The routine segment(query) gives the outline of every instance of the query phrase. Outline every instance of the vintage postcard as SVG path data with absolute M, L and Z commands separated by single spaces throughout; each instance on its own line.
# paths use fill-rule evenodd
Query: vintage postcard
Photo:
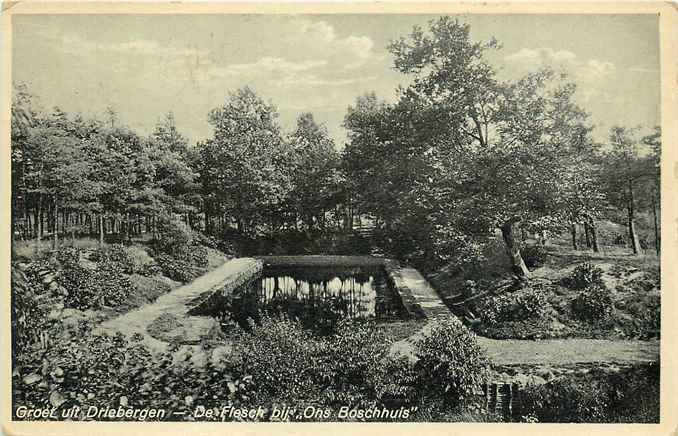
M 464 434 L 471 433 L 675 434 L 677 426 L 676 277 L 676 103 L 677 15 L 673 5 L 661 3 L 62 3 L 16 2 L 2 5 L 2 327 L 2 430 L 6 435 L 141 434 Z

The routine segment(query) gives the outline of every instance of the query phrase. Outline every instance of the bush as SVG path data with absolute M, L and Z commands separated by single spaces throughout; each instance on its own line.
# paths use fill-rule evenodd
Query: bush
M 610 376 L 608 378 L 611 401 L 609 422 L 638 423 L 659 423 L 660 401 L 660 367 L 659 362 L 650 362 L 652 363 L 637 366 Z
M 208 264 L 208 254 L 207 250 L 204 246 L 198 245 L 191 246 L 186 254 L 186 258 L 192 265 L 200 267 L 206 267 Z
M 101 308 L 105 306 L 116 307 L 124 304 L 133 288 L 132 284 L 122 269 L 119 263 L 107 260 L 99 261 L 97 270 L 92 271 L 83 267 L 78 264 L 74 264 L 62 270 L 57 279 L 60 285 L 67 289 L 68 293 L 63 303 L 68 307 L 75 308 L 81 310 Z
M 156 265 L 154 260 L 143 247 L 135 246 L 125 247 L 128 269 L 128 274 L 145 274 L 151 271 L 154 265 Z
M 127 274 L 135 273 L 135 265 L 128 253 L 124 245 L 120 244 L 113 244 L 99 248 L 90 256 L 90 260 L 100 263 L 114 263 L 118 265 L 118 268 Z
M 72 247 L 61 247 L 56 251 L 55 256 L 56 260 L 62 265 L 67 266 L 79 263 L 81 252 L 80 248 Z
M 34 276 L 25 274 L 12 264 L 11 269 L 11 332 L 13 356 L 24 352 L 30 345 L 36 342 L 40 339 L 40 335 L 46 331 L 50 324 L 47 318 L 46 312 L 39 303 L 39 292 L 41 285 Z
M 242 404 L 248 390 L 249 380 L 237 380 L 224 370 L 223 358 L 208 360 L 203 368 L 190 363 L 191 354 L 179 354 L 177 348 L 172 347 L 155 358 L 141 342 L 139 336 L 129 341 L 120 334 L 97 336 L 85 331 L 82 337 L 77 339 L 56 339 L 47 350 L 36 350 L 20 355 L 15 363 L 12 381 L 12 394 L 14 406 L 67 408 L 76 404 L 86 411 L 89 406 L 116 408 L 120 406 L 141 408 L 145 407 L 164 408 L 171 418 L 173 410 L 187 412 L 184 418 L 189 418 L 197 403 L 208 408 Z
M 260 325 L 253 325 L 250 333 L 241 335 L 236 342 L 235 351 L 230 368 L 233 373 L 242 377 L 251 375 L 256 392 L 253 404 L 266 404 L 277 402 L 290 405 L 311 401 L 327 405 L 342 405 L 353 406 L 365 401 L 371 389 L 367 375 L 379 364 L 386 351 L 386 343 L 381 333 L 370 323 L 342 323 L 334 336 L 321 338 L 315 337 L 298 323 L 283 317 L 279 318 L 263 317 Z
M 529 319 L 537 319 L 543 316 L 550 306 L 548 301 L 545 296 L 543 291 L 539 289 L 528 288 L 511 294 L 506 294 L 491 298 L 485 301 L 478 310 L 482 321 L 489 325 L 495 325 L 502 322 L 521 321 Z
M 659 423 L 659 399 L 660 393 L 659 366 L 658 361 L 629 368 L 619 372 L 610 374 L 597 370 L 584 375 L 572 376 L 557 379 L 544 385 L 527 387 L 520 394 L 520 401 L 514 402 L 516 415 L 536 417 L 539 422 L 548 422 L 599 423 L 604 422 Z
M 521 253 L 525 263 L 528 268 L 537 268 L 543 266 L 545 262 L 548 254 L 544 247 L 540 245 L 528 245 L 521 249 Z
M 443 399 L 443 402 L 449 405 L 456 405 L 472 395 L 475 389 L 486 380 L 486 373 L 489 363 L 484 352 L 477 342 L 475 335 L 471 332 L 457 320 L 446 320 L 435 322 L 428 333 L 416 343 L 416 355 L 418 359 L 414 366 L 417 377 L 417 385 L 424 396 L 432 396 Z
M 181 220 L 177 218 L 166 216 L 161 216 L 158 220 L 157 228 L 158 238 L 153 241 L 153 248 L 160 253 L 171 254 L 182 253 L 186 252 L 187 248 L 194 245 L 194 234 L 188 225 Z
M 581 320 L 590 321 L 596 321 L 609 319 L 614 310 L 614 306 L 610 291 L 606 288 L 598 286 L 591 286 L 578 294 L 578 295 L 572 302 L 572 310 L 574 315 Z
M 158 254 L 155 258 L 164 275 L 173 280 L 185 283 L 192 281 L 203 273 L 203 269 L 195 266 L 191 261 L 177 258 L 173 256 L 165 254 Z
M 598 380 L 590 378 L 584 380 L 569 378 L 565 378 L 541 385 L 528 387 L 521 392 L 519 405 L 518 416 L 536 416 L 539 422 L 567 422 L 571 423 L 592 422 L 605 422 L 610 405 L 610 399 L 605 385 Z
M 602 278 L 603 272 L 602 270 L 589 262 L 586 262 L 576 266 L 571 275 L 563 279 L 563 284 L 570 289 L 577 290 L 585 289 L 591 287 L 605 287 L 605 284 Z

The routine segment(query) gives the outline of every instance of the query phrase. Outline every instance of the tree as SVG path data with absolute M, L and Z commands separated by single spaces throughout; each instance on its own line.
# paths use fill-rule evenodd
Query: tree
M 562 213 L 560 198 L 562 177 L 571 162 L 569 158 L 577 147 L 587 142 L 590 127 L 586 125 L 587 115 L 573 101 L 574 85 L 564 82 L 549 70 L 536 71 L 514 82 L 501 83 L 496 79 L 494 70 L 484 58 L 484 52 L 500 48 L 495 39 L 485 43 L 471 41 L 469 26 L 446 17 L 430 22 L 428 34 L 416 26 L 411 35 L 391 44 L 390 48 L 395 57 L 395 66 L 401 72 L 415 75 L 412 84 L 402 96 L 425 110 L 431 128 L 419 132 L 435 132 L 427 143 L 443 164 L 437 189 L 454 197 L 445 202 L 446 207 L 457 211 L 457 224 L 467 228 L 494 227 L 500 229 L 515 274 L 522 278 L 529 277 L 529 272 L 523 261 L 514 233 L 516 224 L 525 223 L 535 226 L 540 223 L 551 221 Z M 464 224 L 463 216 L 471 218 Z
M 265 102 L 249 88 L 245 87 L 229 94 L 225 104 L 212 110 L 209 115 L 209 121 L 214 128 L 214 137 L 200 145 L 201 166 L 200 171 L 205 191 L 214 193 L 207 213 L 234 220 L 239 231 L 252 234 L 257 232 L 258 227 L 275 221 L 282 211 L 284 202 L 290 187 L 289 167 L 291 150 L 284 142 L 276 119 L 278 115 L 274 106 Z
M 650 209 L 653 217 L 654 243 L 656 254 L 660 255 L 661 238 L 660 231 L 660 222 L 659 218 L 661 201 L 660 197 L 661 187 L 660 169 L 661 163 L 661 128 L 656 126 L 653 132 L 645 136 L 640 140 L 646 148 L 648 152 L 640 166 L 645 167 L 645 172 L 648 176 L 641 185 L 641 198 L 645 200 L 644 206 Z
M 325 228 L 325 215 L 336 203 L 338 179 L 338 155 L 333 141 L 329 136 L 324 125 L 317 124 L 311 113 L 304 113 L 298 116 L 296 130 L 289 136 L 289 141 L 294 150 L 294 159 L 292 167 L 292 188 L 288 195 L 296 216 L 300 218 L 307 228 Z
M 630 243 L 633 254 L 638 254 L 641 247 L 636 226 L 636 216 L 638 209 L 637 191 L 648 178 L 654 176 L 656 169 L 647 166 L 653 161 L 640 158 L 639 142 L 637 138 L 637 129 L 630 129 L 619 126 L 613 126 L 610 132 L 610 148 L 604 155 L 605 164 L 601 176 L 605 184 L 606 195 L 613 205 L 627 212 L 627 225 Z

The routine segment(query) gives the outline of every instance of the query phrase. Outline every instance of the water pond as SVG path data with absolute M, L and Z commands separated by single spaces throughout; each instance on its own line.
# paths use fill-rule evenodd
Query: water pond
M 338 322 L 343 319 L 374 320 L 381 322 L 406 319 L 407 315 L 397 293 L 393 291 L 382 268 L 374 266 L 346 267 L 293 267 L 267 266 L 258 278 L 237 290 L 220 305 L 218 317 L 233 320 L 246 330 L 249 326 L 249 319 L 258 322 L 263 315 L 275 316 L 283 314 L 300 321 L 302 325 L 321 335 L 331 333 Z

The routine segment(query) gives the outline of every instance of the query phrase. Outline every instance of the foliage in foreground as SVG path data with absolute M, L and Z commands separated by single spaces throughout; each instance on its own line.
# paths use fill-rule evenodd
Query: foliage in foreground
M 83 328 L 80 335 L 57 340 L 46 349 L 31 348 L 18 355 L 13 372 L 13 406 L 65 408 L 71 406 L 155 407 L 188 412 L 187 418 L 198 404 L 211 409 L 227 405 L 270 408 L 275 405 L 328 407 L 336 411 L 340 407 L 380 407 L 419 406 L 435 419 L 458 415 L 463 401 L 470 398 L 475 386 L 482 381 L 486 361 L 472 334 L 459 324 L 444 323 L 434 326 L 428 338 L 417 343 L 415 352 L 419 359 L 415 364 L 405 359 L 396 360 L 388 356 L 388 343 L 381 332 L 370 323 L 343 323 L 334 336 L 321 338 L 312 336 L 298 324 L 287 319 L 262 318 L 261 325 L 254 326 L 251 333 L 244 333 L 232 353 L 215 350 L 211 357 L 198 364 L 190 351 L 173 347 L 158 356 L 152 356 L 138 337 L 128 340 L 121 336 L 97 336 Z
M 654 363 L 633 368 L 614 374 L 605 374 L 599 371 L 576 377 L 561 378 L 547 384 L 528 388 L 521 393 L 520 410 L 516 411 L 519 415 L 536 417 L 539 422 L 583 422 L 596 423 L 600 422 L 659 423 L 659 363 Z

